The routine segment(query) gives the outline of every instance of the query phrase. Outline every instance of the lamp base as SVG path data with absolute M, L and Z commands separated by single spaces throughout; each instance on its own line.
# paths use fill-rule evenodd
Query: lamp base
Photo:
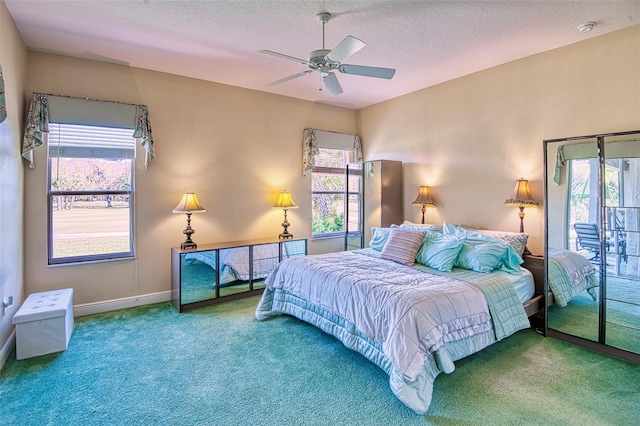
M 187 212 L 187 226 L 185 230 L 183 232 L 187 237 L 185 241 L 181 244 L 181 249 L 184 250 L 192 250 L 197 248 L 197 247 L 196 243 L 192 241 L 191 237 L 195 232 L 192 228 L 190 224 L 191 218 L 191 212 Z
M 291 234 L 287 232 L 279 234 L 279 238 L 280 240 L 284 240 L 293 239 L 293 234 Z
M 183 250 L 193 250 L 197 249 L 197 245 L 195 242 L 191 241 L 186 241 L 182 243 L 180 247 Z

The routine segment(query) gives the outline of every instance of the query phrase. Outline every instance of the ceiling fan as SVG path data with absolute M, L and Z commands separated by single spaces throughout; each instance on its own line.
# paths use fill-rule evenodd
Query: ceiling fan
M 325 49 L 325 25 L 331 18 L 331 13 L 320 13 L 315 16 L 322 24 L 322 49 L 314 50 L 309 53 L 306 60 L 267 50 L 262 50 L 258 52 L 308 65 L 309 69 L 269 83 L 267 86 L 274 86 L 318 71 L 330 96 L 336 96 L 344 92 L 334 72 L 336 70 L 341 73 L 379 78 L 390 79 L 395 75 L 395 69 L 356 65 L 344 64 L 340 62 L 367 46 L 364 42 L 354 37 L 349 35 L 332 50 Z

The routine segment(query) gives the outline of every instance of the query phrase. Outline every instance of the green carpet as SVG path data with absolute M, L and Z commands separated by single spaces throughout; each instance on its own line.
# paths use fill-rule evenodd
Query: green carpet
M 524 330 L 480 352 L 456 363 L 456 372 L 436 378 L 433 402 L 428 415 L 418 416 L 402 404 L 389 389 L 388 376 L 373 364 L 314 327 L 285 316 L 258 323 L 253 317 L 257 296 L 206 307 L 179 314 L 167 303 L 79 318 L 66 352 L 18 361 L 12 356 L 0 373 L 0 424 L 14 425 L 395 425 L 630 425 L 638 423 L 640 367 L 554 339 L 543 337 L 531 330 Z
M 635 352 L 640 352 L 640 281 L 611 277 L 607 277 L 606 326 L 606 340 L 608 345 Z M 596 341 L 598 340 L 598 329 L 599 303 L 584 291 L 573 299 L 565 308 L 559 308 L 554 305 L 549 308 L 548 327 L 573 335 Z

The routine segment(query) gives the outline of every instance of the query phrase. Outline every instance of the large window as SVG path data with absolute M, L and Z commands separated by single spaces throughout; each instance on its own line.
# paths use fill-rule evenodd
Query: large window
M 347 150 L 320 148 L 315 160 L 312 178 L 312 238 L 340 236 L 346 232 L 345 215 L 346 209 L 357 210 L 359 205 L 358 183 L 349 181 L 349 191 L 355 190 L 357 192 L 346 194 L 347 165 L 352 161 L 352 150 Z M 349 179 L 359 179 L 359 176 L 353 176 Z M 351 223 L 348 228 L 352 229 Z M 357 227 L 357 223 L 352 226 Z
M 134 256 L 133 213 L 135 141 L 132 137 L 134 129 L 50 123 L 49 127 L 48 152 L 48 254 L 49 264 L 59 264 L 98 260 L 129 258 Z

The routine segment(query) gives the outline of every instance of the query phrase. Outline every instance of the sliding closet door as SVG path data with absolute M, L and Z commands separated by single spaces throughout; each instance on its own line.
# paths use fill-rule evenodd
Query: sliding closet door
M 600 165 L 597 155 L 597 141 L 593 137 L 568 146 L 566 141 L 547 143 L 547 196 L 545 205 L 547 222 L 547 257 L 556 250 L 569 250 L 586 258 L 598 272 L 604 259 L 600 253 L 599 232 L 600 223 L 599 192 L 599 173 Z M 570 335 L 597 342 L 600 330 L 599 325 L 599 303 L 596 295 L 600 290 L 599 286 L 589 291 L 583 291 L 576 295 L 566 306 L 560 307 L 558 303 L 550 304 L 547 311 L 547 320 L 548 328 Z M 549 280 L 558 279 L 558 275 L 565 272 L 555 265 L 548 265 Z M 582 233 L 584 228 L 591 239 L 579 238 L 578 231 Z
M 605 215 L 607 242 L 605 283 L 602 294 L 603 340 L 607 345 L 633 352 L 640 353 L 640 141 L 614 141 L 605 142 L 604 153 L 605 162 L 604 189 L 605 193 L 603 214 Z
M 545 231 L 547 307 L 545 332 L 549 335 L 636 362 L 640 362 L 640 255 L 640 131 L 634 131 L 545 141 Z M 586 266 L 570 259 L 577 254 L 587 259 Z M 595 277 L 584 286 L 584 277 Z M 556 288 L 561 281 L 565 283 L 560 291 Z

